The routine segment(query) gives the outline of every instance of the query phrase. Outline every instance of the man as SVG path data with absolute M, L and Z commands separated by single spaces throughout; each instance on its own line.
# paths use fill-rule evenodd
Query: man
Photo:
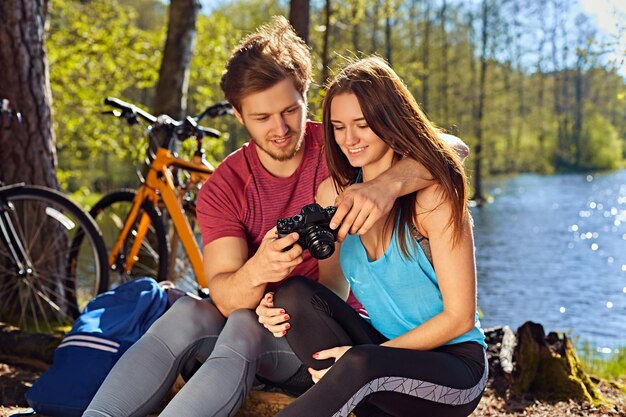
M 276 337 L 261 325 L 254 311 L 261 303 L 264 308 L 274 307 L 268 293 L 276 284 L 291 276 L 300 275 L 321 280 L 328 271 L 318 270 L 318 262 L 296 245 L 297 233 L 277 239 L 274 228 L 277 219 L 295 214 L 305 205 L 313 202 L 317 186 L 329 175 L 321 150 L 322 134 L 321 124 L 306 121 L 306 96 L 311 76 L 310 51 L 284 18 L 275 18 L 273 22 L 245 38 L 234 50 L 222 79 L 222 89 L 251 138 L 250 142 L 226 158 L 203 187 L 199 196 L 197 211 L 203 234 L 205 273 L 209 282 L 211 301 L 199 301 L 186 297 L 178 301 L 117 363 L 90 404 L 85 416 L 110 416 L 145 415 L 157 405 L 176 377 L 189 364 L 200 362 L 201 366 L 160 415 L 167 416 L 232 416 L 241 405 L 257 377 L 262 380 L 278 384 L 286 383 L 302 366 L 284 338 Z M 339 229 L 340 240 L 348 233 L 363 233 L 381 216 L 389 211 L 396 197 L 429 185 L 428 172 L 413 160 L 403 160 L 379 179 L 349 189 L 338 198 L 338 210 L 332 221 Z M 282 315 L 282 321 L 288 321 L 288 314 L 277 306 L 274 310 Z

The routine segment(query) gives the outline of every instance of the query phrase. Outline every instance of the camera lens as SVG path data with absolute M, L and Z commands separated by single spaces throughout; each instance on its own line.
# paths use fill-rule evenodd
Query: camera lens
M 334 253 L 335 247 L 334 243 L 335 239 L 334 235 L 328 230 L 317 227 L 312 227 L 305 233 L 305 243 L 312 256 L 317 259 L 325 259 L 329 257 Z

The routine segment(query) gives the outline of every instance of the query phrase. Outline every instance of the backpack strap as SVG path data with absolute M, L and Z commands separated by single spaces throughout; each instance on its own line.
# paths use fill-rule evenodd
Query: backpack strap
M 413 237 L 421 247 L 431 265 L 433 265 L 432 256 L 429 240 L 419 232 L 415 225 L 412 222 L 410 227 L 411 233 Z

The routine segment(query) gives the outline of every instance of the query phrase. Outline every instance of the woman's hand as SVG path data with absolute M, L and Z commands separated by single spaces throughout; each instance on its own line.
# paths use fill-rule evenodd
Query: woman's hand
M 273 292 L 267 292 L 260 302 L 255 311 L 258 316 L 258 321 L 276 337 L 278 338 L 284 336 L 290 327 L 290 324 L 286 322 L 290 318 L 283 308 L 275 308 L 273 302 Z
M 315 359 L 320 360 L 324 360 L 330 358 L 334 358 L 336 363 L 352 346 L 341 346 L 333 348 L 320 351 L 312 355 Z M 312 377 L 314 383 L 317 383 L 332 367 L 320 370 L 316 370 L 312 368 L 307 368 Z

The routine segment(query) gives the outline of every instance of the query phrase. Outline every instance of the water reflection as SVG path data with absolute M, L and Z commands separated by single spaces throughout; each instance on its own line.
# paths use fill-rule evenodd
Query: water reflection
M 496 198 L 481 209 L 473 208 L 479 288 L 479 305 L 484 313 L 483 323 L 486 327 L 495 325 L 508 324 L 515 327 L 528 320 L 542 323 L 547 330 L 570 330 L 577 336 L 601 347 L 612 348 L 626 345 L 626 170 L 606 174 L 542 176 L 527 174 L 507 179 L 494 180 L 487 183 L 487 191 Z

